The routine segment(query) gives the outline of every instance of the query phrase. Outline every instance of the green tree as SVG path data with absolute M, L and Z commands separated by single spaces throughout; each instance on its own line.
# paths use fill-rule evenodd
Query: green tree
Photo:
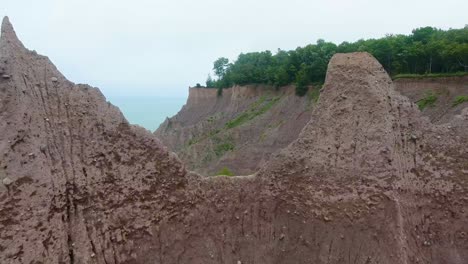
M 222 57 L 220 58 L 219 58 L 214 62 L 213 69 L 215 73 L 218 77 L 222 79 L 225 76 L 227 68 L 229 64 L 229 60 L 227 58 L 223 57 Z
M 294 50 L 286 51 L 278 49 L 275 55 L 269 51 L 245 53 L 241 53 L 232 64 L 227 58 L 220 58 L 214 62 L 214 70 L 218 79 L 211 81 L 209 86 L 213 86 L 217 88 L 227 88 L 233 85 L 260 84 L 273 85 L 277 87 L 295 83 L 297 95 L 302 95 L 306 93 L 309 84 L 323 83 L 326 73 L 328 64 L 332 56 L 337 52 L 348 52 L 365 51 L 371 53 L 383 66 L 390 75 L 406 74 L 449 73 L 464 71 L 468 72 L 468 26 L 458 29 L 441 30 L 431 27 L 425 27 L 414 29 L 410 35 L 387 35 L 383 38 L 373 39 L 363 39 L 353 42 L 344 42 L 339 45 L 320 39 L 314 44 L 299 47 Z
M 206 87 L 209 88 L 214 88 L 215 86 L 215 82 L 212 78 L 210 74 L 209 73 L 206 81 Z
M 284 86 L 288 84 L 290 81 L 290 77 L 288 73 L 284 67 L 279 67 L 281 68 L 278 68 L 274 75 L 274 85 L 278 87 Z
M 465 72 L 468 72 L 468 43 L 464 43 L 462 44 L 454 45 L 452 53 L 452 55 L 454 59 L 458 63 L 460 67 L 462 67 Z
M 308 76 L 306 67 L 308 67 L 304 64 L 302 64 L 301 69 L 296 75 L 296 81 L 295 83 L 296 87 L 295 94 L 299 96 L 304 96 L 307 92 L 308 88 L 307 84 L 308 85 L 310 81 L 309 76 Z
M 416 41 L 426 44 L 431 41 L 433 35 L 437 33 L 438 30 L 436 28 L 430 27 L 421 27 L 423 28 L 418 28 L 413 30 L 412 33 L 412 37 L 413 41 Z

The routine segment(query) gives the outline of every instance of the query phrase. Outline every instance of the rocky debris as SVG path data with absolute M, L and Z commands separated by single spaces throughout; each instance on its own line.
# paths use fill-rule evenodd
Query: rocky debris
M 6 186 L 8 186 L 12 184 L 13 182 L 10 178 L 6 177 L 2 180 L 2 183 Z
M 2 168 L 12 181 L 7 190 L 0 189 L 0 263 L 309 263 L 342 263 L 350 259 L 356 263 L 465 263 L 468 259 L 466 232 L 468 206 L 465 198 L 468 190 L 466 145 L 468 141 L 466 115 L 461 115 L 450 122 L 452 136 L 437 140 L 435 135 L 443 135 L 447 127 L 434 125 L 425 119 L 410 101 L 396 93 L 389 77 L 375 59 L 366 53 L 337 54 L 331 60 L 321 98 L 308 123 L 295 141 L 277 154 L 255 175 L 234 177 L 205 177 L 187 172 L 180 160 L 163 146 L 156 137 L 145 130 L 129 125 L 118 109 L 107 102 L 99 90 L 85 85 L 76 85 L 66 80 L 47 58 L 25 50 L 5 17 L 0 40 L 0 61 L 8 59 L 11 82 L 0 82 L 0 148 Z M 52 89 L 44 82 L 55 75 L 59 80 Z M 419 135 L 415 143 L 410 134 Z

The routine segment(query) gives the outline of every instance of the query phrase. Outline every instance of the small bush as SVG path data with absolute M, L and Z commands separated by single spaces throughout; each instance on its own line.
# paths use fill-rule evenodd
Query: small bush
M 214 116 L 209 116 L 206 121 L 210 123 L 214 122 L 215 118 Z
M 295 91 L 296 95 L 301 97 L 305 95 L 306 94 L 308 90 L 308 86 L 307 85 L 299 84 L 300 83 L 296 84 L 296 86 Z
M 217 176 L 234 176 L 234 173 L 226 167 L 222 168 L 217 174 Z
M 463 95 L 465 96 L 457 96 L 453 102 L 452 106 L 455 107 L 465 102 L 468 102 L 468 95 Z
M 215 154 L 219 157 L 225 154 L 226 152 L 234 150 L 234 145 L 232 143 L 228 142 L 224 143 L 223 143 L 216 145 L 214 150 Z
M 416 102 L 418 106 L 421 111 L 425 109 L 425 108 L 429 106 L 429 107 L 433 107 L 434 106 L 436 101 L 437 101 L 437 97 L 435 93 L 433 92 L 428 92 L 425 97 L 420 100 Z
M 188 141 L 188 145 L 190 146 L 196 143 L 197 143 L 197 141 L 193 139 L 191 139 Z

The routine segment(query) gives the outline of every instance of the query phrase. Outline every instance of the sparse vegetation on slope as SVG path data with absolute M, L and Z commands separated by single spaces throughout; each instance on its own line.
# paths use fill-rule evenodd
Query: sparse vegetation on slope
M 249 121 L 266 112 L 280 100 L 280 97 L 267 98 L 263 95 L 257 102 L 252 105 L 250 109 L 244 112 L 234 119 L 226 123 L 225 127 L 229 129 L 232 128 L 239 126 Z
M 263 114 L 273 107 L 281 98 L 278 96 L 269 98 L 266 96 L 262 96 L 259 100 L 252 104 L 250 108 L 235 118 L 231 120 L 226 123 L 223 129 L 231 129 L 239 126 Z M 190 139 L 188 142 L 188 147 L 195 144 L 206 139 L 211 138 L 219 134 L 221 131 L 220 129 L 216 129 L 210 131 L 199 137 Z M 215 153 L 219 156 L 223 155 L 225 151 L 233 150 L 233 146 L 228 145 L 224 144 L 220 144 L 216 146 Z M 205 120 L 209 123 L 214 122 L 215 118 L 214 116 L 210 116 Z
M 425 108 L 429 106 L 430 107 L 434 106 L 434 105 L 437 100 L 437 95 L 433 92 L 428 92 L 425 97 L 418 101 L 417 104 L 418 106 L 421 111 L 425 109 Z
M 468 95 L 465 95 L 461 96 L 457 96 L 454 101 L 452 105 L 454 107 L 466 102 L 468 102 Z
M 229 142 L 224 142 L 226 143 L 221 143 L 215 146 L 214 153 L 215 151 L 216 156 L 223 156 L 226 152 L 234 150 L 235 147 L 233 143 Z

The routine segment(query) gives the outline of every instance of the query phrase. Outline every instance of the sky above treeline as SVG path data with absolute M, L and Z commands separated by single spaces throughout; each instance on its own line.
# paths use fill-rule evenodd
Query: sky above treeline
M 49 57 L 68 79 L 77 83 L 85 83 L 98 87 L 108 96 L 136 96 L 185 97 L 188 92 L 188 87 L 198 82 L 203 84 L 211 71 L 213 61 L 220 57 L 226 57 L 233 61 L 242 52 L 270 50 L 274 52 L 279 48 L 288 50 L 311 43 L 321 38 L 338 44 L 344 41 L 355 41 L 361 38 L 376 38 L 390 34 L 410 34 L 412 29 L 424 26 L 432 26 L 443 29 L 464 27 L 467 23 L 468 0 L 447 0 L 443 1 L 425 0 L 384 0 L 330 0 L 326 1 L 294 0 L 281 1 L 271 0 L 131 0 L 40 0 L 2 0 L 0 7 L 0 16 L 8 15 L 19 37 L 27 47 Z

